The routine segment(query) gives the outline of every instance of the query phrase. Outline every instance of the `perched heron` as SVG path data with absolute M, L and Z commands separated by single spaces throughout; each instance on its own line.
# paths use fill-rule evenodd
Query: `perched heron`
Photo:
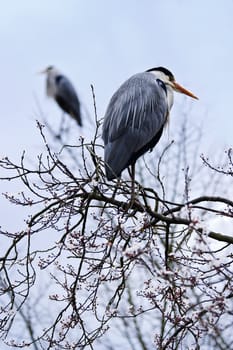
M 47 74 L 46 88 L 48 96 L 54 98 L 63 111 L 65 112 L 75 119 L 78 124 L 82 126 L 81 114 L 80 107 L 80 103 L 75 89 L 69 79 L 53 66 L 48 66 L 45 70 L 41 72 Z
M 132 165 L 132 178 L 134 178 L 135 163 L 139 157 L 149 150 L 152 150 L 159 140 L 162 134 L 164 127 L 168 120 L 170 110 L 173 104 L 173 90 L 187 95 L 193 98 L 198 99 L 194 94 L 184 88 L 176 82 L 172 73 L 167 69 L 163 67 L 151 68 L 145 72 L 136 74 L 123 83 L 117 91 L 113 95 L 107 108 L 103 124 L 103 138 L 105 146 L 104 158 L 106 175 L 108 180 L 120 177 L 123 170 Z

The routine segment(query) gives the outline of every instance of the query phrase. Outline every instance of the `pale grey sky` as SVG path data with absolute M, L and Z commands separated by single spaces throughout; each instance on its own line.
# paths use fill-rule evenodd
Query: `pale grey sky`
M 93 107 L 90 84 L 94 84 L 99 115 L 103 115 L 110 97 L 123 81 L 133 74 L 153 67 L 162 65 L 171 70 L 178 81 L 200 98 L 200 101 L 189 101 L 191 108 L 190 119 L 203 125 L 203 152 L 213 149 L 213 158 L 216 150 L 224 152 L 227 146 L 232 146 L 233 122 L 232 102 L 233 98 L 233 42 L 232 38 L 233 28 L 233 0 L 227 0 L 100 0 L 19 0 L 0 0 L 0 61 L 1 96 L 0 111 L 1 124 L 0 135 L 0 158 L 7 155 L 15 160 L 19 158 L 24 149 L 31 158 L 40 152 L 40 138 L 34 122 L 38 117 L 38 110 L 35 100 L 36 95 L 44 111 L 52 121 L 53 116 L 60 118 L 61 113 L 54 103 L 46 98 L 44 88 L 44 78 L 35 73 L 51 64 L 56 65 L 72 80 L 85 104 L 93 115 Z M 1 218 L 0 225 L 4 229 L 15 230 L 24 228 L 25 209 L 10 205 L 0 196 Z M 180 119 L 179 112 L 185 100 L 183 96 L 176 94 L 171 118 L 173 123 L 179 123 Z M 0 193 L 21 191 L 22 187 L 17 184 L 0 182 Z M 77 129 L 77 138 L 81 129 Z
M 200 97 L 200 101 L 189 101 L 191 107 L 190 120 L 203 124 L 204 141 L 203 152 L 214 146 L 217 150 L 232 145 L 233 116 L 232 109 L 233 89 L 232 85 L 233 77 L 232 63 L 233 59 L 233 43 L 232 39 L 233 27 L 233 1 L 229 0 L 169 0 L 120 0 L 116 1 L 104 0 L 72 0 L 66 1 L 50 0 L 30 1 L 32 0 L 6 1 L 0 0 L 1 9 L 0 22 L 1 63 L 0 67 L 1 91 L 0 113 L 1 117 L 0 156 L 8 155 L 16 160 L 25 148 L 31 157 L 40 151 L 40 139 L 34 121 L 39 116 L 35 100 L 35 94 L 48 117 L 61 116 L 60 112 L 54 103 L 45 97 L 44 86 L 44 78 L 35 73 L 50 64 L 56 65 L 72 80 L 89 111 L 93 113 L 93 107 L 90 84 L 94 84 L 99 115 L 103 115 L 110 97 L 122 82 L 133 74 L 158 65 L 165 66 L 173 72 L 178 82 Z M 185 98 L 177 93 L 171 117 L 173 123 L 179 123 L 179 112 Z M 9 215 L 8 206 L 4 204 L 4 219 Z M 1 183 L 0 192 L 4 191 L 6 185 Z M 7 189 L 15 187 L 10 184 Z

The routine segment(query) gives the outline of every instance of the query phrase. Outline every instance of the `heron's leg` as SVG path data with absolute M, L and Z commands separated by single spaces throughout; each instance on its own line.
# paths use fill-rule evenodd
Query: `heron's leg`
M 65 122 L 65 113 L 62 113 L 60 125 L 59 130 L 58 136 L 59 134 L 60 138 L 62 134 L 65 130 L 64 124 Z
M 117 191 L 118 187 L 119 188 L 121 180 L 120 178 L 117 178 L 117 183 L 115 187 L 111 198 L 113 198 L 114 199 L 116 195 Z
M 131 165 L 131 198 L 130 202 L 132 206 L 135 200 L 135 163 Z

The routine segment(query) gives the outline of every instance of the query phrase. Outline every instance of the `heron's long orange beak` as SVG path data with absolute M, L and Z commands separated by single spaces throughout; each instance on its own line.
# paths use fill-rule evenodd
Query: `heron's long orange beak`
M 197 99 L 199 98 L 192 93 L 186 89 L 182 87 L 182 86 L 175 82 L 172 82 L 173 86 L 173 87 L 176 91 L 187 95 L 188 96 L 189 96 L 195 99 Z

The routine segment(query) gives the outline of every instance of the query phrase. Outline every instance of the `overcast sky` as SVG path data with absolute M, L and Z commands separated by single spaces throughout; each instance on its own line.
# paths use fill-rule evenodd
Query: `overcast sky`
M 233 0 L 124 0 L 33 0 L 8 1 L 0 0 L 0 77 L 1 81 L 0 112 L 1 123 L 0 136 L 0 157 L 7 156 L 18 159 L 24 149 L 33 160 L 33 155 L 40 152 L 40 139 L 34 120 L 39 118 L 35 95 L 48 118 L 60 117 L 61 113 L 54 103 L 46 98 L 44 88 L 44 77 L 35 73 L 50 65 L 56 65 L 70 78 L 77 89 L 82 100 L 92 114 L 93 108 L 90 84 L 94 84 L 99 117 L 103 115 L 110 97 L 123 81 L 135 73 L 157 66 L 164 66 L 171 70 L 179 83 L 183 85 L 199 97 L 200 101 L 190 100 L 191 112 L 189 118 L 198 124 L 203 125 L 203 152 L 213 149 L 213 160 L 216 150 L 220 151 L 232 146 L 233 122 L 232 102 L 233 98 Z M 24 209 L 11 206 L 0 196 L 1 216 L 0 226 L 4 229 L 14 230 L 23 228 Z M 173 112 L 171 116 L 174 124 L 181 120 L 177 112 L 188 99 L 176 93 Z M 0 192 L 23 190 L 15 184 L 0 182 Z M 81 131 L 77 127 L 77 137 Z
M 103 115 L 110 97 L 123 81 L 133 74 L 161 64 L 171 70 L 178 81 L 200 98 L 199 102 L 190 99 L 191 110 L 190 119 L 203 125 L 204 139 L 204 150 L 213 147 L 213 156 L 216 149 L 220 150 L 232 145 L 233 115 L 232 111 L 233 89 L 232 85 L 233 77 L 232 63 L 233 59 L 233 1 L 229 0 L 142 0 L 120 0 L 116 1 L 104 0 L 73 0 L 66 1 L 50 0 L 30 1 L 32 0 L 8 1 L 0 0 L 1 7 L 0 22 L 1 62 L 0 68 L 1 92 L 0 114 L 1 118 L 0 145 L 0 156 L 6 155 L 17 159 L 25 148 L 30 156 L 40 152 L 40 139 L 35 124 L 38 113 L 35 97 L 39 100 L 43 110 L 50 119 L 56 115 L 60 119 L 61 113 L 54 103 L 46 98 L 44 88 L 44 77 L 35 73 L 51 64 L 56 65 L 71 79 L 91 114 L 93 110 L 90 84 L 94 84 L 99 116 Z M 179 123 L 180 119 L 176 108 L 181 106 L 188 99 L 176 93 L 174 110 L 171 117 L 174 122 Z M 4 216 L 3 223 L 11 214 L 9 206 L 4 204 L 2 210 Z M 0 192 L 5 191 L 6 185 L 0 182 Z M 77 136 L 80 131 L 77 127 Z

